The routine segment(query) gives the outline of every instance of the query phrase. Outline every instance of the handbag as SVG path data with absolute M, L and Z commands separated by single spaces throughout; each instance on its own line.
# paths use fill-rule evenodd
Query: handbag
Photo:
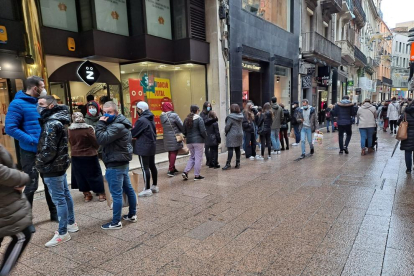
M 183 140 L 183 146 L 182 148 L 178 150 L 178 155 L 187 155 L 189 154 L 189 150 L 187 146 Z
M 181 133 L 178 134 L 176 133 L 174 128 L 171 123 L 169 118 L 168 113 L 166 113 L 167 117 L 167 119 L 175 135 L 175 136 L 177 143 L 183 142 L 184 138 L 183 134 Z
M 396 139 L 402 141 L 402 140 L 406 140 L 408 137 L 408 123 L 406 119 L 406 112 L 403 119 L 403 120 L 400 124 L 397 132 Z

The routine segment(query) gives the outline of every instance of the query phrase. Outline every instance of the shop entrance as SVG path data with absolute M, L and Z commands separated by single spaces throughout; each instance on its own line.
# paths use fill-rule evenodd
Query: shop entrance
M 263 87 L 263 82 L 262 67 L 260 63 L 258 62 L 246 59 L 242 59 L 242 79 L 243 101 L 243 107 L 249 99 L 256 105 L 263 105 Z
M 261 91 L 262 83 L 262 78 L 261 73 L 257 72 L 249 72 L 249 91 L 248 96 L 249 94 L 249 100 L 252 100 L 255 105 L 262 105 L 262 89 Z
M 325 120 L 325 111 L 328 105 L 328 91 L 324 90 L 318 90 L 318 112 L 318 119 L 320 123 L 323 123 Z

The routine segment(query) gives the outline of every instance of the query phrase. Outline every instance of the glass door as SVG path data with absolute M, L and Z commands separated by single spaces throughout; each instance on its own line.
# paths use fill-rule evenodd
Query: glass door
M 10 86 L 7 79 L 0 79 L 0 135 L 0 142 L 7 150 L 12 156 L 15 163 L 17 163 L 16 149 L 15 144 L 14 138 L 6 134 L 5 129 L 5 120 L 7 112 L 10 102 L 10 89 L 9 91 Z

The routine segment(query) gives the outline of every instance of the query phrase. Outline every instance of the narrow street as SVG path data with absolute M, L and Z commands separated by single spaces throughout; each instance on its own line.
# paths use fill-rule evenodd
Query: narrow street
M 338 155 L 337 133 L 325 134 L 323 145 L 316 145 L 315 155 L 300 161 L 295 161 L 300 155 L 300 147 L 294 147 L 280 155 L 273 155 L 271 161 L 253 161 L 242 159 L 241 169 L 226 171 L 209 169 L 203 166 L 202 175 L 206 177 L 204 181 L 183 181 L 181 176 L 166 178 L 167 168 L 160 168 L 160 193 L 149 198 L 139 199 L 137 224 L 124 222 L 121 231 L 106 231 L 100 229 L 101 224 L 110 220 L 112 215 L 106 202 L 100 203 L 95 197 L 93 202 L 84 203 L 82 193 L 72 190 L 75 206 L 75 215 L 81 231 L 72 235 L 72 240 L 55 248 L 47 249 L 43 246 L 57 228 L 57 224 L 50 222 L 45 199 L 36 200 L 34 204 L 34 220 L 37 231 L 12 275 L 238 275 L 371 275 L 414 275 L 414 251 L 412 231 L 414 224 L 414 189 L 411 175 L 406 175 L 402 151 L 397 150 L 394 158 L 390 158 L 396 140 L 387 133 L 379 132 L 379 151 L 364 157 L 360 155 L 358 130 L 354 126 L 349 155 Z M 226 155 L 221 154 L 220 164 L 225 164 Z M 185 164 L 180 164 L 178 169 L 182 170 Z

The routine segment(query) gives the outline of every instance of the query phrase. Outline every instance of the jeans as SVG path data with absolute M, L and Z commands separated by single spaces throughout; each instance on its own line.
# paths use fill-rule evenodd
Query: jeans
M 190 152 L 190 157 L 184 170 L 185 173 L 188 173 L 194 166 L 194 175 L 196 176 L 200 176 L 202 162 L 204 143 L 195 143 L 191 144 L 187 144 L 187 146 Z
M 352 125 L 338 125 L 339 137 L 339 144 L 340 150 L 343 150 L 348 147 L 350 141 L 352 136 Z M 345 147 L 344 147 L 343 136 L 345 132 L 347 136 L 345 142 Z
M 178 151 L 170 151 L 168 152 L 169 166 L 169 171 L 172 172 L 176 169 L 175 166 L 176 159 L 178 154 Z
M 121 220 L 122 211 L 123 203 L 123 192 L 128 196 L 129 206 L 129 211 L 128 216 L 132 216 L 136 215 L 136 209 L 137 201 L 136 194 L 131 184 L 129 176 L 129 165 L 114 167 L 110 167 L 106 169 L 105 177 L 106 177 L 113 202 L 113 215 L 112 224 L 118 224 Z
M 232 159 L 233 155 L 233 149 L 236 153 L 236 162 L 240 162 L 240 157 L 241 153 L 240 150 L 240 146 L 238 147 L 228 147 L 228 157 L 227 162 L 230 163 Z
M 271 153 L 271 143 L 270 132 L 267 132 L 267 133 L 260 135 L 261 145 L 261 155 L 264 156 L 264 154 L 266 146 L 268 147 L 268 154 L 270 157 Z
M 372 148 L 373 140 L 373 135 L 375 131 L 375 127 L 371 127 L 369 128 L 361 128 L 359 129 L 361 137 L 361 149 L 364 149 L 366 144 L 366 140 L 368 140 L 368 148 Z
M 143 174 L 143 176 L 145 187 L 146 190 L 150 189 L 150 185 L 151 175 L 152 177 L 154 186 L 157 186 L 157 182 L 158 172 L 155 163 L 155 156 L 138 156 Z
M 302 154 L 306 154 L 306 139 L 308 142 L 311 150 L 313 148 L 312 139 L 312 132 L 311 128 L 302 127 L 301 132 L 301 144 Z
M 405 157 L 406 167 L 408 171 L 411 171 L 412 170 L 413 162 L 412 164 L 413 160 L 413 151 L 411 151 L 405 150 Z
M 293 128 L 294 130 L 296 143 L 299 144 L 301 139 L 301 135 L 299 129 L 299 125 L 293 125 Z
M 276 130 L 271 130 L 271 138 L 273 149 L 277 151 L 280 151 L 281 146 L 280 144 L 279 135 L 280 129 L 274 129 Z
M 331 123 L 332 132 L 334 132 L 334 124 L 332 120 L 327 120 L 326 122 L 327 126 L 327 130 L 329 133 L 329 126 Z
M 256 138 L 254 133 L 252 133 L 244 132 L 245 142 L 245 146 L 244 151 L 245 149 L 246 158 L 248 158 L 252 156 L 255 157 L 256 155 Z
M 70 192 L 68 188 L 66 172 L 64 175 L 56 177 L 45 177 L 44 180 L 45 184 L 48 186 L 51 197 L 54 204 L 56 205 L 59 222 L 59 227 L 58 231 L 61 236 L 67 233 L 67 224 L 71 225 L 75 223 L 74 210 L 74 206 L 72 198 Z

